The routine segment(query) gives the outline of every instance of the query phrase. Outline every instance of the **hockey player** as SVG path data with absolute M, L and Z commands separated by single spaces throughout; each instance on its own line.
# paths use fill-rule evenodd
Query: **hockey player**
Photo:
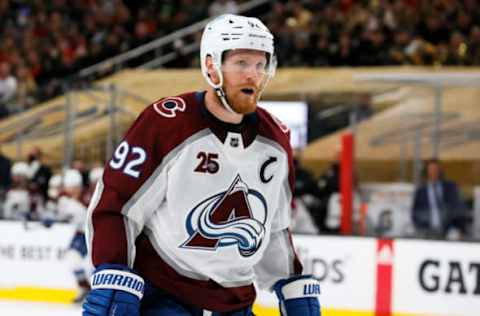
M 81 200 L 83 190 L 82 177 L 80 171 L 73 169 L 67 169 L 63 175 L 63 194 L 59 197 L 57 206 L 58 210 L 57 220 L 71 223 L 76 226 L 76 231 L 71 241 L 66 254 L 66 260 L 70 265 L 76 279 L 79 290 L 79 295 L 73 300 L 77 303 L 81 303 L 91 287 L 88 281 L 87 261 L 85 259 L 87 252 L 84 229 L 86 213 L 87 209 Z
M 83 315 L 201 316 L 206 315 L 253 316 L 251 307 L 255 299 L 254 281 L 261 287 L 275 291 L 280 301 L 282 314 L 286 316 L 319 316 L 320 312 L 318 281 L 310 276 L 301 275 L 302 267 L 295 254 L 288 229 L 294 176 L 288 129 L 266 111 L 257 107 L 258 98 L 275 71 L 273 36 L 260 20 L 236 15 L 222 15 L 206 25 L 201 42 L 201 70 L 210 87 L 206 92 L 193 92 L 162 99 L 147 107 L 131 127 L 107 164 L 88 209 L 87 244 L 96 269 L 91 279 L 92 288 L 83 306 Z
M 3 206 L 3 218 L 10 220 L 20 220 L 24 221 L 28 219 L 31 208 L 31 198 L 28 186 L 30 175 L 30 171 L 27 163 L 19 161 L 14 163 L 11 169 L 12 179 L 12 186 L 6 193 L 5 203 Z

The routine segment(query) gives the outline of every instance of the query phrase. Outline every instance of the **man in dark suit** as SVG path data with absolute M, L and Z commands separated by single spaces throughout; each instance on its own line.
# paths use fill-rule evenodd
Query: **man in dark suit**
M 441 168 L 439 163 L 436 159 L 432 159 L 425 162 L 426 181 L 420 186 L 415 191 L 412 213 L 412 220 L 417 231 L 421 236 L 428 237 L 444 238 L 451 230 L 456 228 L 458 232 L 465 233 L 465 229 L 466 209 L 461 197 L 457 184 L 443 178 Z

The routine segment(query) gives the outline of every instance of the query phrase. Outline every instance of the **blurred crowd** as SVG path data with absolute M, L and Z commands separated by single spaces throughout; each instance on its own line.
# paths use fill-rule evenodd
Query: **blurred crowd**
M 143 1 L 119 0 L 81 0 L 19 1 L 0 0 L 0 118 L 29 108 L 40 101 L 48 99 L 62 92 L 65 84 L 81 69 L 180 29 L 204 18 L 225 13 L 237 13 L 241 4 L 248 1 L 219 0 Z M 431 1 L 411 0 L 291 0 L 287 1 L 271 1 L 262 9 L 249 13 L 261 16 L 275 35 L 279 66 L 359 66 L 394 65 L 480 65 L 480 12 L 477 0 L 435 0 Z M 188 41 L 196 40 L 194 35 L 193 39 L 174 41 L 171 48 L 180 53 L 178 59 L 169 63 L 165 67 L 199 67 L 198 53 L 182 54 L 182 50 Z
M 209 11 L 214 15 L 226 10 L 235 10 L 236 6 L 222 6 L 224 2 L 228 5 L 229 1 L 186 0 L 178 1 L 169 0 L 165 1 L 94 0 L 88 1 L 80 0 L 20 1 L 0 0 L 0 118 L 27 109 L 36 103 L 50 98 L 62 92 L 63 86 L 79 70 L 168 34 L 209 16 Z
M 37 147 L 33 147 L 29 153 L 27 161 L 12 162 L 0 153 L 0 219 L 28 222 L 37 221 L 48 227 L 57 222 L 74 224 L 78 231 L 83 231 L 87 209 L 94 192 L 97 183 L 103 175 L 103 163 L 96 162 L 87 166 L 84 162 L 77 160 L 68 168 L 56 173 L 42 161 L 42 151 Z M 410 237 L 458 240 L 472 239 L 472 212 L 467 205 L 457 184 L 447 178 L 439 160 L 431 159 L 424 162 L 423 181 L 417 185 L 411 195 L 407 210 L 394 209 L 396 202 L 387 201 L 387 205 L 380 205 L 380 212 L 372 205 L 368 205 L 368 199 L 362 192 L 358 177 L 354 174 L 353 209 L 352 217 L 353 229 L 352 234 L 388 237 Z M 294 161 L 296 172 L 295 190 L 292 217 L 292 232 L 304 234 L 340 234 L 342 209 L 340 181 L 341 174 L 340 159 L 340 152 L 336 153 L 335 158 L 324 172 L 317 177 L 301 165 L 301 153 L 298 152 Z
M 480 65 L 480 13 L 478 0 L 365 0 L 361 1 L 347 0 L 311 0 L 300 1 L 275 2 L 273 9 L 267 20 L 270 28 L 276 36 L 280 65 L 287 66 L 366 66 L 391 65 Z
M 368 193 L 362 190 L 362 185 L 359 181 L 358 176 L 353 175 L 354 187 L 352 197 L 352 234 L 385 237 L 406 237 L 457 240 L 467 240 L 473 238 L 472 225 L 473 220 L 472 211 L 468 206 L 457 183 L 447 178 L 441 166 L 441 162 L 435 159 L 424 160 L 423 169 L 423 179 L 410 192 L 403 196 L 402 201 L 386 200 L 370 204 Z M 342 201 L 340 184 L 341 172 L 339 151 L 336 157 L 325 171 L 317 178 L 300 164 L 297 155 L 296 164 L 296 176 L 292 228 L 293 232 L 307 234 L 339 234 L 341 230 Z M 402 191 L 397 188 L 397 192 L 402 196 Z M 385 191 L 378 191 L 385 195 L 389 194 Z
M 78 230 L 83 230 L 86 209 L 93 194 L 97 182 L 103 174 L 103 165 L 99 161 L 88 166 L 81 161 L 74 161 L 70 167 L 57 173 L 53 172 L 51 167 L 42 162 L 42 151 L 37 147 L 33 147 L 29 153 L 27 161 L 20 161 L 12 162 L 0 153 L 0 219 L 24 221 L 38 221 L 44 223 L 47 227 L 56 222 L 66 222 L 78 225 Z
M 86 259 L 87 250 L 84 232 L 86 221 L 87 208 L 93 196 L 96 185 L 103 175 L 103 166 L 99 161 L 88 166 L 81 160 L 74 161 L 71 165 L 56 173 L 42 160 L 43 153 L 39 147 L 33 147 L 28 154 L 26 161 L 20 161 L 12 162 L 0 153 L 0 219 L 12 221 L 18 221 L 23 223 L 26 231 L 31 223 L 39 223 L 46 228 L 50 228 L 56 223 L 69 223 L 75 230 L 65 254 L 65 259 L 75 278 L 80 291 L 73 301 L 81 302 L 90 289 L 89 276 L 89 263 Z

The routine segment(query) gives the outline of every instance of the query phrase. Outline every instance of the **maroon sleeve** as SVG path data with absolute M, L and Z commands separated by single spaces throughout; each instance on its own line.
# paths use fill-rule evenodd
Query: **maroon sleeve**
M 127 132 L 124 138 L 115 151 L 110 161 L 106 163 L 102 179 L 104 187 L 98 203 L 93 211 L 91 220 L 93 227 L 92 252 L 92 261 L 95 266 L 101 263 L 112 263 L 127 264 L 128 257 L 127 242 L 124 220 L 121 210 L 124 205 L 149 177 L 161 161 L 160 151 L 156 150 L 158 137 L 160 133 L 154 129 L 156 118 L 151 114 L 151 109 L 147 108 L 137 119 Z M 129 161 L 140 159 L 139 155 L 132 152 L 133 147 L 140 148 L 145 152 L 145 160 L 131 168 L 133 174 L 138 174 L 138 178 L 125 173 L 125 168 Z
M 129 246 L 125 223 L 126 219 L 122 213 L 123 207 L 150 177 L 161 163 L 164 156 L 189 136 L 202 127 L 196 118 L 196 106 L 194 98 L 190 95 L 185 95 L 180 97 L 165 98 L 147 107 L 128 130 L 124 138 L 117 147 L 110 161 L 106 163 L 102 179 L 103 189 L 97 199 L 92 202 L 95 206 L 88 224 L 90 235 L 92 263 L 96 266 L 102 263 L 109 263 L 128 264 L 128 247 L 133 247 L 134 240 Z M 170 109 L 176 101 L 178 106 L 180 100 L 184 106 L 175 112 Z M 161 105 L 170 100 L 174 103 L 167 103 L 162 110 Z M 129 165 L 130 161 L 135 163 Z

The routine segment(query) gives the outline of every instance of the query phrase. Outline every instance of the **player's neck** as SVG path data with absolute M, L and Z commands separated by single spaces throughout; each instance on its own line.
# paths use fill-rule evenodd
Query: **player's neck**
M 205 103 L 208 111 L 218 119 L 224 122 L 228 123 L 237 124 L 241 122 L 243 118 L 243 114 L 233 113 L 226 109 L 218 98 L 215 94 L 213 90 L 209 89 L 205 96 Z

